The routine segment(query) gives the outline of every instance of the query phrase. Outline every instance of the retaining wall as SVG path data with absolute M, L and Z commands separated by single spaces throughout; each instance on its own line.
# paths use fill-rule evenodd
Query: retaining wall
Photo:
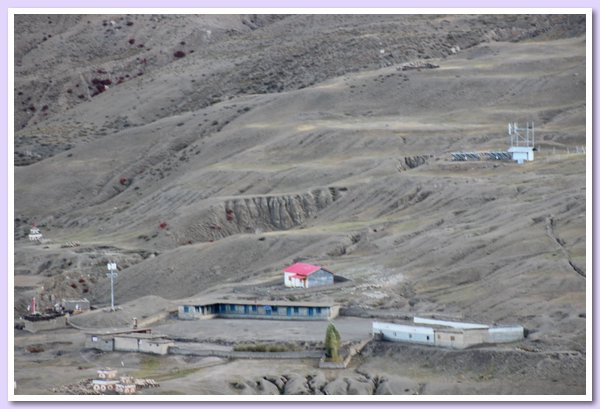
M 353 356 L 361 352 L 364 347 L 373 339 L 369 338 L 358 342 L 358 343 L 351 345 L 349 348 L 348 354 L 342 362 L 338 363 L 326 361 L 324 355 L 321 356 L 319 363 L 319 368 L 324 369 L 345 369 L 349 364 Z
M 213 356 L 225 358 L 248 359 L 293 359 L 316 358 L 320 358 L 324 352 L 320 351 L 299 351 L 277 352 L 261 352 L 239 351 L 207 350 L 191 350 L 180 347 L 170 347 L 168 353 L 175 355 L 185 355 L 206 357 Z
M 23 320 L 24 324 L 24 329 L 30 332 L 34 333 L 38 331 L 51 330 L 63 328 L 67 327 L 67 316 L 61 316 L 56 318 L 48 320 L 33 321 Z

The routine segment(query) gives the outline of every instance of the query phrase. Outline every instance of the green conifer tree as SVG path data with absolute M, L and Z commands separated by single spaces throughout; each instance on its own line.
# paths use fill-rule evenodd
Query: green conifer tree
M 338 331 L 334 325 L 330 322 L 326 330 L 325 345 L 325 355 L 327 360 L 335 362 L 340 362 L 339 350 L 341 342 L 341 337 Z

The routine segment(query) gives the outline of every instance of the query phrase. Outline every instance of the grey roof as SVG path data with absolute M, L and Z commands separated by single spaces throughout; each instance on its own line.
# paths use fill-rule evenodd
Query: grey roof
M 113 335 L 130 334 L 151 333 L 152 329 L 150 328 L 122 328 L 118 329 L 114 328 L 107 328 L 103 329 L 88 329 L 84 331 L 88 335 L 95 335 L 99 336 L 106 335 Z
M 252 305 L 262 306 L 266 305 L 273 306 L 280 306 L 285 307 L 289 306 L 304 307 L 332 307 L 336 305 L 333 301 L 298 301 L 276 300 L 255 300 L 233 299 L 208 299 L 196 299 L 184 300 L 179 303 L 179 305 L 185 305 L 202 306 L 218 304 Z
M 379 322 L 372 322 L 373 329 L 379 329 L 395 331 L 410 332 L 410 333 L 428 335 L 432 335 L 434 331 L 432 327 L 399 324 Z

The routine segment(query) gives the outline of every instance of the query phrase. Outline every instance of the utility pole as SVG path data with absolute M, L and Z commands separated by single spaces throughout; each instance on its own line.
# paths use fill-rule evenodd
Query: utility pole
M 115 312 L 114 299 L 114 278 L 118 277 L 117 269 L 117 265 L 116 262 L 108 262 L 107 267 L 110 273 L 107 273 L 107 277 L 110 277 L 111 281 L 111 310 Z

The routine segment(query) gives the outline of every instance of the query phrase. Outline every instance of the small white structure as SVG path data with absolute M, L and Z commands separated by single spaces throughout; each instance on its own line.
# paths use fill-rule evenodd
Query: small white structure
M 120 383 L 116 385 L 115 391 L 119 394 L 135 394 L 136 390 L 136 385 L 134 384 L 128 384 Z
M 111 262 L 107 263 L 107 268 L 109 272 L 108 274 L 107 272 L 107 277 L 109 277 L 111 281 L 111 311 L 115 311 L 114 300 L 114 279 L 119 276 L 118 275 L 117 270 L 117 266 L 116 262 Z
M 90 310 L 90 302 L 85 297 L 81 299 L 62 299 L 60 305 L 64 311 L 71 313 L 75 313 L 75 314 Z
M 97 377 L 102 380 L 113 380 L 117 378 L 118 371 L 114 369 L 109 368 L 105 368 L 103 369 L 97 370 Z
M 523 164 L 525 160 L 526 161 L 534 161 L 534 154 L 533 147 L 517 146 L 513 146 L 508 149 L 508 152 L 512 153 L 512 159 L 519 164 Z
M 508 124 L 508 133 L 510 136 L 510 146 L 508 152 L 512 154 L 512 159 L 519 164 L 523 164 L 526 161 L 534 161 L 535 133 L 534 122 L 527 123 L 525 128 L 520 128 L 516 122 Z
M 94 391 L 99 392 L 114 391 L 119 382 L 118 380 L 93 380 L 92 383 L 92 387 Z
M 30 241 L 35 241 L 39 242 L 41 241 L 43 236 L 39 229 L 34 225 L 33 225 L 30 230 L 30 232 L 28 236 Z

